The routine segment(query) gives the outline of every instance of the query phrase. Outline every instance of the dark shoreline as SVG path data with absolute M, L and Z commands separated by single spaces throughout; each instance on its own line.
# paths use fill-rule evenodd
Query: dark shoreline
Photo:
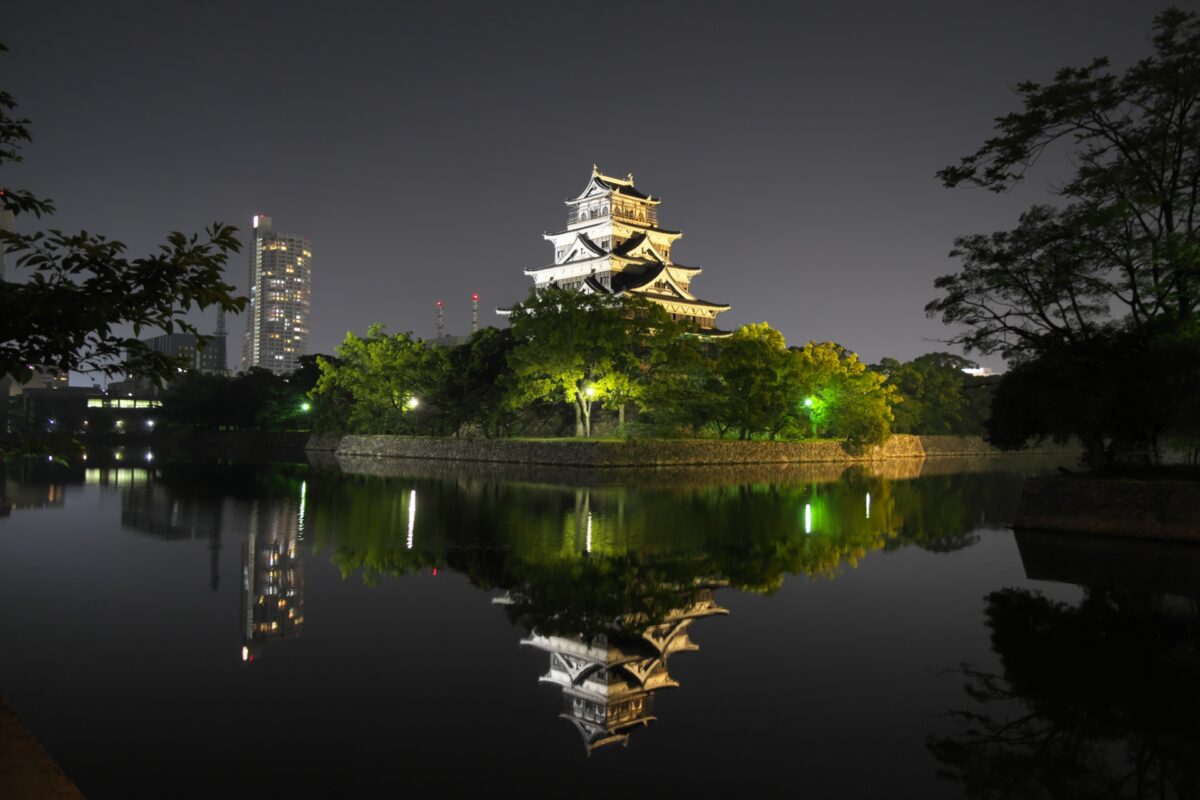
M 83 795 L 4 701 L 0 698 L 0 795 L 7 800 L 83 800 Z
M 1126 474 L 1084 473 L 1037 477 L 1026 481 L 1014 527 L 1019 530 L 1091 534 L 1103 536 L 1189 542 L 1200 542 L 1200 482 L 1189 475 L 1174 477 L 1159 471 L 1136 477 Z

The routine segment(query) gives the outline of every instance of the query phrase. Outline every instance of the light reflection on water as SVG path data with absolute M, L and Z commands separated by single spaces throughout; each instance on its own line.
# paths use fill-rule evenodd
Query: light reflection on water
M 889 476 L 862 469 L 712 485 L 693 472 L 566 486 L 537 473 L 518 483 L 481 472 L 453 479 L 441 464 L 412 474 L 346 474 L 336 469 L 162 463 L 136 467 L 94 455 L 86 466 L 28 465 L 8 471 L 0 498 L 0 577 L 25 577 L 0 587 L 0 605 L 27 604 L 28 615 L 4 620 L 8 642 L 76 665 L 43 675 L 27 656 L 0 664 L 0 688 L 90 797 L 120 796 L 185 766 L 168 742 L 185 742 L 213 754 L 208 774 L 178 796 L 256 796 L 319 786 L 367 792 L 393 785 L 377 772 L 300 763 L 267 779 L 245 754 L 257 748 L 268 761 L 335 725 L 358 735 L 326 744 L 333 762 L 368 764 L 404 744 L 418 764 L 451 769 L 457 759 L 482 760 L 489 770 L 459 779 L 485 788 L 495 775 L 537 774 L 572 782 L 592 773 L 580 754 L 620 752 L 607 766 L 650 786 L 686 786 L 689 779 L 662 775 L 662 758 L 752 764 L 760 788 L 791 785 L 790 748 L 799 748 L 844 777 L 829 786 L 851 794 L 900 787 L 928 796 L 955 796 L 987 782 L 1000 763 L 1019 764 L 1006 778 L 1028 788 L 1055 778 L 1089 790 L 1112 778 L 1128 747 L 1159 771 L 1137 791 L 1183 786 L 1194 777 L 1196 731 L 1176 715 L 1165 723 L 1145 706 L 1163 696 L 1121 694 L 1121 720 L 1089 706 L 1061 665 L 1087 670 L 1111 694 L 1118 678 L 1156 681 L 1189 698 L 1174 652 L 1196 650 L 1194 593 L 1185 589 L 1192 551 L 1099 553 L 1095 546 L 1025 538 L 1019 551 L 1001 527 L 1014 511 L 1025 473 L 1055 466 L 1013 461 L 994 469 L 940 467 Z M 1088 665 L 1065 650 L 1055 655 L 1062 681 L 1050 695 L 1038 682 L 1035 624 L 1087 643 Z M 138 585 L 137 604 L 89 607 L 89 629 L 72 639 L 45 636 L 78 606 L 85 584 L 98 596 L 117 598 Z M 996 734 L 1003 724 L 977 710 L 961 718 L 949 713 L 974 701 L 982 709 L 1032 708 L 1027 740 Z M 110 652 L 106 643 L 153 629 L 157 672 Z M 128 717 L 100 743 L 85 736 L 84 697 L 96 713 Z M 1075 744 L 1052 764 L 1026 744 L 1050 728 Z M 1144 569 L 1135 586 L 1115 566 L 1142 562 L 1175 564 L 1170 587 Z M 851 738 L 879 753 L 875 771 L 847 776 Z M 1165 653 L 1130 665 L 1126 649 L 1147 646 L 1132 630 L 1153 630 Z M 694 788 L 737 790 L 741 779 L 702 769 Z M 205 566 L 207 592 L 173 577 L 198 557 Z M 270 718 L 287 729 L 268 742 L 240 725 Z M 67 588 L 55 595 L 37 572 L 52 562 Z M 37 514 L 79 511 L 50 534 Z M 203 705 L 179 701 L 181 686 L 206 686 Z M 45 698 L 85 691 L 90 677 L 106 689 L 50 705 Z M 156 745 L 137 724 L 152 721 L 170 734 Z M 156 624 L 164 608 L 192 626 Z M 517 630 L 488 614 L 489 597 Z M 576 732 L 570 749 L 551 719 Z M 237 628 L 226 627 L 232 601 L 241 608 Z M 220 575 L 238 573 L 236 600 Z M 416 774 L 411 785 L 437 784 L 434 776 Z M 1128 647 L 1111 653 L 1104 636 Z M 178 685 L 159 686 L 164 669 Z

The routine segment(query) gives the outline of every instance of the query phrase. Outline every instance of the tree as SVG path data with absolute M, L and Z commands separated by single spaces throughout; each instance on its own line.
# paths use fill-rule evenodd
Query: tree
M 716 417 L 720 431 L 730 428 L 738 430 L 740 439 L 747 439 L 756 434 L 765 434 L 774 439 L 796 412 L 803 398 L 803 389 L 797 383 L 796 363 L 788 349 L 783 335 L 765 323 L 743 325 L 721 344 L 715 368 L 723 401 Z
M 511 330 L 488 327 L 474 333 L 468 341 L 449 350 L 441 382 L 434 390 L 431 400 L 445 424 L 447 430 L 456 435 L 466 431 L 478 431 L 487 436 L 499 436 L 515 422 L 510 411 L 504 405 L 507 358 L 515 343 Z
M 161 384 L 187 363 L 153 351 L 136 337 L 146 330 L 195 333 L 202 346 L 207 340 L 186 317 L 189 312 L 214 306 L 229 312 L 241 312 L 246 300 L 233 294 L 235 288 L 222 280 L 228 255 L 241 249 L 233 228 L 216 222 L 201 236 L 173 232 L 153 255 L 129 259 L 122 243 L 85 232 L 69 234 L 56 230 L 26 234 L 0 229 L 0 247 L 15 257 L 14 266 L 30 271 L 25 282 L 0 282 L 0 377 L 10 375 L 20 382 L 28 381 L 35 367 L 53 367 L 63 371 L 114 373 L 129 369 Z M 32 140 L 28 120 L 12 116 L 17 104 L 8 93 L 0 91 L 0 164 L 21 162 L 21 147 Z M 39 198 L 27 190 L 7 187 L 0 189 L 1 210 L 17 219 L 27 215 L 38 217 L 54 212 L 53 202 Z M 119 332 L 123 328 L 132 329 L 132 337 Z
M 445 366 L 444 352 L 406 334 L 387 335 L 383 325 L 375 324 L 369 327 L 365 338 L 349 332 L 336 352 L 336 359 L 317 357 L 321 375 L 311 394 L 318 402 L 327 397 L 349 396 L 351 402 L 345 429 L 351 432 L 379 434 L 398 433 L 416 433 L 420 408 L 440 382 Z
M 211 429 L 309 430 L 313 423 L 313 408 L 306 395 L 316 379 L 313 357 L 305 356 L 300 369 L 286 376 L 276 375 L 265 369 L 255 368 L 235 376 L 212 375 L 192 372 L 179 375 L 168 385 L 162 396 L 164 417 L 174 426 Z
M 625 404 L 645 402 L 645 389 L 656 368 L 664 362 L 663 351 L 679 334 L 680 329 L 659 306 L 637 297 L 588 294 L 552 288 L 536 293 L 514 310 L 510 321 L 517 343 L 507 358 L 511 370 L 508 403 L 516 409 L 540 400 L 557 398 L 573 405 L 576 413 L 576 436 L 591 436 L 592 411 L 596 402 L 604 402 L 618 409 L 623 423 Z
M 937 173 L 946 186 L 974 185 L 1002 192 L 1017 183 L 1050 151 L 1063 148 L 1073 169 L 1055 190 L 1056 204 L 1036 206 L 1022 215 L 1013 231 L 959 237 L 952 255 L 963 259 L 963 270 L 934 282 L 945 294 L 927 305 L 927 313 L 964 328 L 949 341 L 982 353 L 998 353 L 1019 365 L 1051 353 L 1083 352 L 1110 345 L 1126 351 L 1147 348 L 1160 337 L 1192 336 L 1200 293 L 1200 229 L 1195 208 L 1200 191 L 1200 15 L 1169 8 L 1154 19 L 1154 53 L 1120 74 L 1112 73 L 1108 60 L 1100 57 L 1085 67 L 1062 69 L 1048 86 L 1028 81 L 1017 86 L 1024 108 L 997 119 L 997 132 L 976 153 Z
M 983 423 L 988 405 L 980 395 L 990 395 L 978 378 L 965 374 L 963 369 L 978 366 L 973 362 L 951 353 L 929 353 L 905 363 L 886 357 L 874 369 L 887 377 L 889 383 L 896 387 L 903 401 L 895 407 L 893 430 L 898 433 L 930 435 L 980 435 L 984 432 Z
M 1194 798 L 1200 790 L 1200 749 L 1196 721 L 1200 697 L 1194 689 L 1194 666 L 1186 654 L 1196 653 L 1200 632 L 1193 616 L 1167 612 L 1169 595 L 1149 589 L 1160 570 L 1144 567 L 1136 582 L 1138 589 L 1085 587 L 1083 598 L 1073 606 L 1025 589 L 1006 588 L 985 597 L 985 618 L 1001 675 L 964 666 L 965 693 L 971 705 L 948 714 L 958 725 L 951 735 L 931 735 L 926 744 L 942 766 L 941 774 L 961 784 L 966 796 L 986 798 Z M 1075 576 L 1106 572 L 1106 584 L 1113 580 L 1112 558 L 1103 569 L 1073 554 L 1068 573 Z
M 852 450 L 860 450 L 869 445 L 880 444 L 890 435 L 893 418 L 892 407 L 901 401 L 898 391 L 886 382 L 885 376 L 869 370 L 858 358 L 856 354 L 833 342 L 818 343 L 810 342 L 802 348 L 791 350 L 796 384 L 795 394 L 802 398 L 797 408 L 807 420 L 807 426 L 812 435 L 832 436 L 843 439 Z

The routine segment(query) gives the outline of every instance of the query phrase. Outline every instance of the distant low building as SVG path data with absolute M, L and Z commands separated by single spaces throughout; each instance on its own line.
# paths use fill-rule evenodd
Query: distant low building
M 104 392 L 91 387 L 68 387 L 60 389 L 27 389 L 17 398 L 19 414 L 26 430 L 72 434 L 101 433 L 133 434 L 152 432 L 161 414 L 162 401 L 152 396 L 127 393 Z
M 185 359 L 196 372 L 221 375 L 227 373 L 226 350 L 226 335 L 221 325 L 216 332 L 208 336 L 208 340 L 203 348 L 199 347 L 197 336 L 189 333 L 179 333 L 165 334 L 142 340 L 152 351 L 164 354 L 172 358 Z

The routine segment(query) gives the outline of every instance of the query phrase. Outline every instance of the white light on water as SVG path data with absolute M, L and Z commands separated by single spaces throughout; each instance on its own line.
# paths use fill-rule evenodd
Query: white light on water
M 586 550 L 589 554 L 592 550 L 592 513 L 588 511 L 586 527 Z
M 871 497 L 869 492 L 867 492 L 865 497 L 866 519 L 870 520 L 871 502 Z
M 408 524 L 406 548 L 412 550 L 414 543 L 414 530 L 415 524 L 416 502 L 417 497 L 415 489 L 410 492 L 408 515 Z
M 805 504 L 805 534 L 811 534 L 812 530 L 812 513 L 811 504 Z
M 304 536 L 306 501 L 306 481 L 302 481 L 300 489 L 298 519 L 298 539 L 303 540 Z

